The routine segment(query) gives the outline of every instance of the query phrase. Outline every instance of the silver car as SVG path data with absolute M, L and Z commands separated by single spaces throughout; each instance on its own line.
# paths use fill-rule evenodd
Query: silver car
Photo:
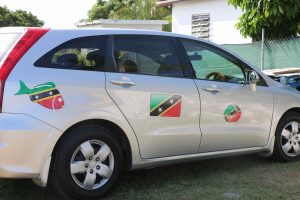
M 31 178 L 39 185 L 45 187 L 49 181 L 61 193 L 72 198 L 97 198 L 110 190 L 117 180 L 121 171 L 152 167 L 180 162 L 224 156 L 253 153 L 259 153 L 264 156 L 272 156 L 280 161 L 291 161 L 298 160 L 300 156 L 299 134 L 300 114 L 300 96 L 297 91 L 274 81 L 244 61 L 212 43 L 187 36 L 160 32 L 130 30 L 90 29 L 59 30 L 36 28 L 0 28 L 0 178 Z

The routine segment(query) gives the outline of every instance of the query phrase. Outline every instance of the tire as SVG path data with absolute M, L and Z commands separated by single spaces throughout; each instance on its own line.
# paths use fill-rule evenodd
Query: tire
M 295 161 L 300 159 L 300 114 L 295 112 L 288 112 L 280 121 L 277 127 L 275 135 L 275 140 L 273 158 L 274 158 L 279 161 L 284 162 Z
M 50 175 L 50 180 L 53 187 L 64 196 L 75 199 L 95 199 L 100 197 L 107 193 L 115 184 L 123 168 L 124 160 L 122 153 L 121 145 L 118 142 L 113 136 L 111 131 L 104 127 L 92 125 L 85 125 L 72 130 L 68 136 L 62 140 L 62 141 L 59 145 L 52 163 Z

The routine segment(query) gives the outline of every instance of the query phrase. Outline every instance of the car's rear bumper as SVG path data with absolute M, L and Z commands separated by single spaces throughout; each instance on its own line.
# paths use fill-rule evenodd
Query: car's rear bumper
M 56 139 L 61 132 L 55 128 L 37 119 L 27 115 L 21 114 L 15 114 L 1 113 L 0 116 L 0 178 L 39 178 L 45 161 L 51 154 L 54 145 L 54 138 Z

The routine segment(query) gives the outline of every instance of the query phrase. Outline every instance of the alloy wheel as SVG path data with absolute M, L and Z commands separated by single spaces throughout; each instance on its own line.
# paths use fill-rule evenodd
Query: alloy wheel
M 90 140 L 83 143 L 77 147 L 72 156 L 70 164 L 70 171 L 73 179 L 76 184 L 80 187 L 87 190 L 95 190 L 105 185 L 111 176 L 114 169 L 114 157 L 112 152 L 109 146 L 105 142 L 98 140 Z
M 287 156 L 292 157 L 298 156 L 300 153 L 300 140 L 299 123 L 294 121 L 290 122 L 283 128 L 283 129 L 281 133 L 281 147 L 283 151 Z

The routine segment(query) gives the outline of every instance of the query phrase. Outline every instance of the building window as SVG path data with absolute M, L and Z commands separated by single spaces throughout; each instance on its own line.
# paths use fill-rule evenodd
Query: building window
M 210 14 L 204 13 L 200 14 L 196 14 L 192 15 L 192 36 L 196 36 L 195 37 L 204 39 L 209 40 L 210 22 Z

